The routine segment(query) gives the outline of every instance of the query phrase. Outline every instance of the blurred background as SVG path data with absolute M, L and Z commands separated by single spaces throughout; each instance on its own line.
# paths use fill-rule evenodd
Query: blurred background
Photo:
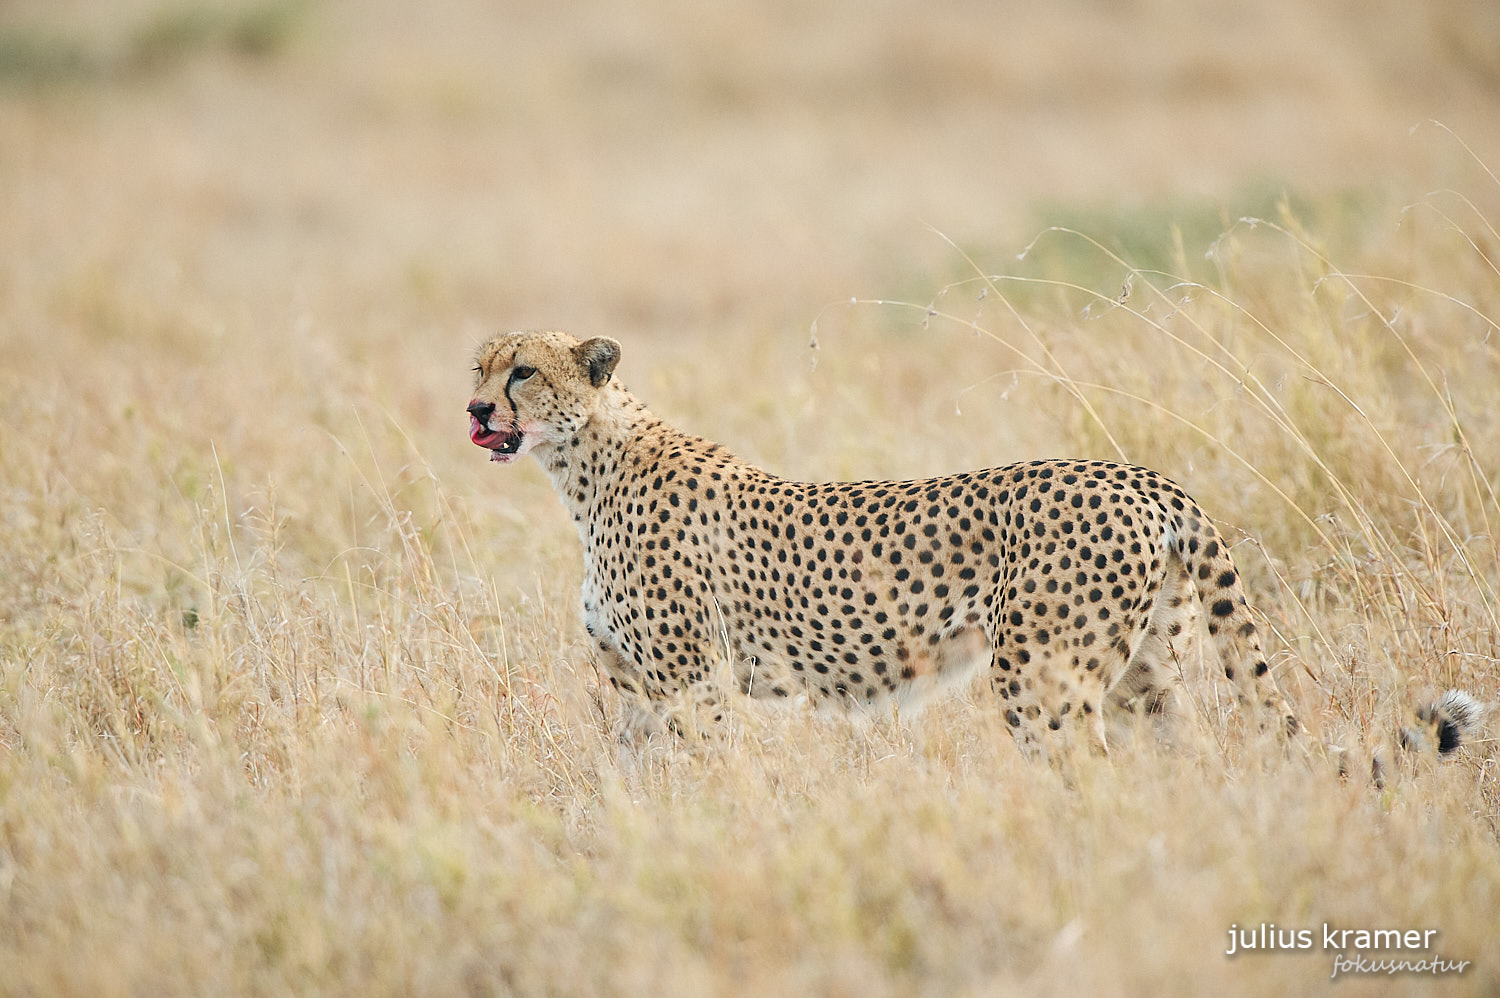
M 239 312 L 272 326 L 307 318 L 380 330 L 476 320 L 488 327 L 560 326 L 625 336 L 726 336 L 806 326 L 826 303 L 854 296 L 890 297 L 953 267 L 953 252 L 929 227 L 976 253 L 1014 254 L 1043 224 L 1088 222 L 1095 236 L 1181 212 L 1247 215 L 1283 189 L 1310 196 L 1436 184 L 1457 147 L 1413 126 L 1437 118 L 1492 158 L 1500 113 L 1500 7 L 1488 0 L 1263 0 L 1065 0 L 1053 3 L 938 2 L 568 3 L 348 0 L 9 0 L 0 5 L 0 272 L 12 283 L 33 272 L 173 290 L 224 318 Z
M 792 476 L 908 477 L 1059 452 L 1119 456 L 1080 433 L 1067 396 L 1048 415 L 1000 404 L 1014 355 L 961 338 L 922 337 L 921 311 L 846 305 L 854 298 L 930 302 L 953 280 L 1024 267 L 1115 297 L 1125 272 L 1076 240 L 1047 240 L 1023 265 L 1016 256 L 1046 226 L 1071 225 L 1142 266 L 1193 272 L 1226 227 L 1291 203 L 1328 238 L 1396 229 L 1403 206 L 1439 187 L 1494 191 L 1475 160 L 1500 163 L 1500 7 L 1489 0 L 1365 0 L 964 2 L 552 3 L 362 0 L 8 0 L 0 5 L 0 367 L 13 421 L 59 430 L 81 406 L 129 429 L 57 448 L 85 502 L 125 515 L 111 484 L 87 485 L 114 461 L 169 480 L 190 498 L 214 461 L 241 460 L 248 483 L 306 475 L 284 445 L 311 426 L 349 447 L 360 420 L 397 428 L 446 475 L 486 472 L 463 435 L 470 351 L 492 332 L 533 326 L 612 335 L 627 343 L 622 377 L 667 417 Z M 543 477 L 528 465 L 504 479 L 455 479 L 459 494 L 503 491 L 508 500 L 551 502 Z M 1055 311 L 1058 328 L 1079 324 L 1083 299 Z M 1180 454 L 1132 453 L 1181 472 Z M 1079 348 L 1098 354 L 1101 332 Z

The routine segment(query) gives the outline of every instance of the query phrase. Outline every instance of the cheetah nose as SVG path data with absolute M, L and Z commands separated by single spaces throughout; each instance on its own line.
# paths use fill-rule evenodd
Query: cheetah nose
M 468 405 L 467 410 L 482 425 L 486 425 L 488 420 L 495 410 L 495 405 L 491 403 L 474 400 Z

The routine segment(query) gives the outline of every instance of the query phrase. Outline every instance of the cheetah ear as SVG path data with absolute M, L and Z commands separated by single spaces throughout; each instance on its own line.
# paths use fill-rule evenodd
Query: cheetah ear
M 575 355 L 587 373 L 590 381 L 594 387 L 602 387 L 609 379 L 620 357 L 620 344 L 613 339 L 606 337 L 596 337 L 585 341 L 575 348 Z

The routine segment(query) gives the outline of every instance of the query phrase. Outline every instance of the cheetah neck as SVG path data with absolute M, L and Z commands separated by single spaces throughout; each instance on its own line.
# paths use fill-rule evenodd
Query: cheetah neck
M 638 465 L 642 456 L 662 451 L 664 439 L 678 433 L 652 413 L 622 386 L 615 383 L 602 397 L 598 408 L 571 438 L 539 446 L 533 452 L 548 474 L 587 546 L 589 525 L 602 500 L 618 490 L 630 467 Z

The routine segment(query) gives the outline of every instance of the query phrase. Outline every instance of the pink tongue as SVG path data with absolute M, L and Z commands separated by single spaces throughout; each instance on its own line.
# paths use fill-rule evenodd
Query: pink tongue
M 471 441 L 477 445 L 489 449 L 493 449 L 502 445 L 507 438 L 504 434 L 486 429 L 471 413 L 471 424 L 470 433 Z

